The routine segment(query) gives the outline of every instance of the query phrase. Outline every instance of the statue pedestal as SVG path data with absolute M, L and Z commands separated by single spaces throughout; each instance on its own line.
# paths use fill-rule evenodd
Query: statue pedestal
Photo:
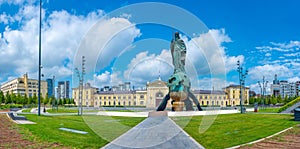
M 175 101 L 174 103 L 173 101 L 172 109 L 173 107 L 174 111 L 183 111 L 184 106 L 184 102 L 179 101 Z

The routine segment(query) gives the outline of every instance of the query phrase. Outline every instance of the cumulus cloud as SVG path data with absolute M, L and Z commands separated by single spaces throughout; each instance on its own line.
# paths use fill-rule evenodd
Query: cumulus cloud
M 71 14 L 64 10 L 59 11 L 47 12 L 48 16 L 45 16 L 45 10 L 43 10 L 42 39 L 42 63 L 43 67 L 42 72 L 46 78 L 55 75 L 57 79 L 61 78 L 68 77 L 72 74 L 74 59 L 77 49 L 88 30 L 100 20 L 106 25 L 100 27 L 108 34 L 117 28 L 122 28 L 122 26 L 129 26 L 133 25 L 125 18 L 108 18 L 102 19 L 105 13 L 101 10 L 96 10 L 84 15 L 79 15 Z M 25 5 L 21 5 L 17 14 L 11 16 L 7 15 L 0 19 L 4 23 L 9 22 L 3 33 L 0 33 L 0 67 L 3 81 L 10 76 L 20 76 L 25 73 L 29 73 L 31 78 L 37 78 L 38 64 L 38 45 L 39 7 L 28 2 L 24 2 Z M 109 44 L 115 46 L 110 46 L 111 48 L 126 47 L 133 40 L 127 40 L 131 38 L 132 33 L 136 35 L 140 32 L 133 27 L 124 31 L 118 36 L 111 40 Z M 17 29 L 12 29 L 8 24 L 14 21 L 17 21 L 19 26 Z M 94 38 L 100 37 L 99 39 L 105 38 L 104 36 L 99 34 L 94 36 Z M 22 1 L 13 1 L 8 4 L 18 4 Z M 106 53 L 102 53 L 105 58 L 109 57 Z M 85 53 L 89 53 L 86 50 Z
M 106 71 L 98 75 L 95 74 L 94 77 L 94 83 L 92 83 L 93 85 L 98 87 L 100 88 L 104 86 L 109 86 L 118 85 L 122 83 L 123 81 L 120 77 L 121 73 L 119 72 L 114 72 L 112 73 L 108 71 Z
M 231 42 L 231 40 L 229 36 L 225 34 L 225 29 L 212 29 L 207 32 L 208 33 L 201 34 L 197 37 L 192 38 L 191 40 L 186 42 L 187 44 L 188 49 L 187 56 L 191 61 L 194 64 L 196 64 L 198 74 L 224 74 L 236 68 L 236 64 L 239 59 L 242 64 L 244 60 L 244 55 L 232 56 L 230 56 L 226 55 L 225 48 L 222 44 L 224 43 Z
M 172 59 L 171 56 L 170 52 L 171 51 L 163 49 L 160 54 L 156 55 L 155 54 L 151 54 L 150 55 L 148 51 L 141 52 L 135 56 L 128 65 L 126 70 L 124 72 L 124 78 L 129 81 L 138 86 L 143 86 L 145 85 L 147 81 L 152 81 L 158 78 L 159 76 L 165 80 L 166 79 L 173 73 Z
M 260 66 L 256 66 L 252 68 L 249 69 L 249 75 L 251 79 L 256 80 L 261 80 L 265 75 L 266 80 L 270 81 L 274 79 L 274 75 L 277 74 L 279 76 L 284 78 L 284 77 L 288 78 L 287 77 L 293 76 L 293 73 L 288 67 L 280 65 L 271 65 L 267 64 L 267 65 Z

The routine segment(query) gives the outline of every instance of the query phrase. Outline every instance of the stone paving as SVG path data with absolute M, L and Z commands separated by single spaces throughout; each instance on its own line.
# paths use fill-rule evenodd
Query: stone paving
M 104 147 L 102 149 L 120 149 L 141 148 L 151 149 L 162 148 L 166 149 L 183 148 L 205 148 L 199 144 L 168 117 L 166 116 L 152 116 L 154 117 L 149 117 L 139 124 Z

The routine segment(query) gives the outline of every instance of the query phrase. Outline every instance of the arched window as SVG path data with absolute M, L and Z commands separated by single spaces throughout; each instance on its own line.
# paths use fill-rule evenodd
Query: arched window
M 203 100 L 201 105 L 204 105 L 204 101 Z
M 209 101 L 207 101 L 207 105 L 209 105 Z
M 162 92 L 160 92 L 160 91 L 156 93 L 156 97 L 163 97 L 164 96 Z

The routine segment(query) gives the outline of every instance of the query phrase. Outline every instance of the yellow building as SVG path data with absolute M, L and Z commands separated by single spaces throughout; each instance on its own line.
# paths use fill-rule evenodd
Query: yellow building
M 85 106 L 94 106 L 94 102 L 96 93 L 98 92 L 98 88 L 93 87 L 88 83 L 83 86 L 82 97 L 82 105 Z M 76 88 L 72 88 L 72 96 L 74 100 L 76 105 L 79 105 L 79 89 L 78 87 Z
M 145 106 L 146 102 L 147 95 L 145 90 L 135 90 L 133 91 L 127 90 L 123 91 L 101 91 L 96 94 L 95 95 L 94 105 L 99 107 L 100 106 Z
M 124 90 L 119 89 L 106 87 L 104 91 L 100 91 L 96 88 L 92 87 L 89 85 L 85 85 L 83 91 L 83 106 L 92 106 L 96 107 L 107 106 L 142 106 L 147 108 L 154 109 L 158 107 L 163 99 L 169 91 L 166 83 L 159 79 L 152 82 L 148 82 L 145 90 L 132 90 L 128 89 Z M 233 96 L 238 98 L 240 94 L 234 95 L 229 94 L 238 92 L 235 87 L 229 86 L 224 91 L 206 90 L 194 90 L 192 91 L 196 97 L 199 102 L 201 106 L 215 106 L 220 107 L 233 106 L 237 105 L 239 99 L 234 99 Z M 79 97 L 79 92 L 78 88 L 73 88 L 73 97 L 77 105 Z M 247 88 L 247 92 L 245 92 L 245 97 L 247 97 L 247 102 L 249 98 L 249 88 Z M 172 98 L 168 101 L 167 108 L 172 108 L 171 102 Z
M 147 98 L 146 105 L 144 105 L 148 108 L 157 108 L 160 104 L 160 103 L 167 94 L 168 94 L 169 90 L 166 84 L 167 83 L 160 80 L 162 79 L 159 79 L 155 81 L 150 83 L 147 83 Z M 169 100 L 167 106 L 167 108 L 171 108 L 171 100 Z
M 198 100 L 200 104 L 200 106 L 212 106 L 223 107 L 230 106 L 230 102 L 229 101 L 226 97 L 226 95 L 224 91 L 205 90 L 204 90 L 196 90 L 192 91 Z
M 226 93 L 228 101 L 229 101 L 230 105 L 234 106 L 239 105 L 240 105 L 240 85 L 230 85 L 224 88 L 224 89 Z M 248 87 L 244 87 L 244 89 L 242 86 L 242 90 L 243 94 L 242 92 L 243 98 L 242 96 L 243 101 L 243 105 L 249 105 L 249 89 Z
M 27 95 L 27 97 L 30 97 L 34 95 L 34 94 L 38 95 L 38 80 L 34 79 L 29 79 L 27 74 L 24 74 L 22 77 L 11 80 L 2 84 L 1 86 L 1 90 L 5 95 L 7 92 L 16 94 Z M 42 97 L 46 97 L 47 93 L 47 82 L 43 80 L 41 80 L 41 95 Z

